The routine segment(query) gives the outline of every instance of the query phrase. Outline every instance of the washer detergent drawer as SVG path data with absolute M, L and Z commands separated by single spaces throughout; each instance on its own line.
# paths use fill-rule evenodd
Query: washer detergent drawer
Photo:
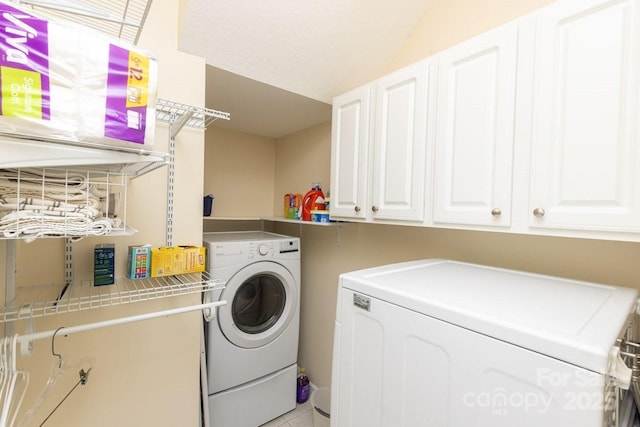
M 295 364 L 284 369 L 246 384 L 209 396 L 208 404 L 210 413 L 210 427 L 257 427 L 296 408 L 296 383 L 297 365 Z
M 368 427 L 377 426 L 400 427 L 438 426 L 525 427 L 602 427 L 605 417 L 604 392 L 606 383 L 604 376 L 540 354 L 365 295 L 343 288 L 340 292 L 334 353 L 332 392 L 335 404 L 331 416 L 332 427 Z

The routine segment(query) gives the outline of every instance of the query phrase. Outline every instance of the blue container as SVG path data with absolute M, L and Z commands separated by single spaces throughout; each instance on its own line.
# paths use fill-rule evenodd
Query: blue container
M 203 216 L 211 216 L 214 198 L 215 197 L 211 194 L 204 196 L 203 201 Z

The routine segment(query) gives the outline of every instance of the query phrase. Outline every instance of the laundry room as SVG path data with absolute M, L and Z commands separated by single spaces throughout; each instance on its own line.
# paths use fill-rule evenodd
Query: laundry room
M 0 231 L 0 269 L 3 336 L 0 376 L 1 426 L 314 426 L 353 427 L 372 424 L 357 415 L 368 407 L 345 396 L 348 381 L 337 388 L 336 319 L 346 320 L 338 305 L 349 277 L 362 286 L 370 279 L 351 272 L 412 261 L 445 260 L 552 277 L 549 310 L 576 295 L 576 317 L 616 301 L 616 308 L 629 311 L 617 294 L 640 290 L 640 131 L 636 121 L 640 107 L 640 2 L 636 0 L 485 0 L 404 0 L 387 5 L 357 0 L 326 5 L 237 5 L 205 0 L 130 1 L 144 25 L 126 42 L 153 58 L 157 68 L 154 131 L 141 150 L 95 147 L 80 140 L 65 144 L 47 127 L 28 129 L 40 133 L 38 138 L 15 137 L 17 123 L 0 121 Z M 61 169 L 67 189 L 70 172 L 88 177 L 91 186 L 119 194 L 105 201 L 117 231 L 106 235 L 80 235 L 29 227 L 18 237 L 8 220 L 5 181 L 21 181 L 17 198 L 34 183 L 44 195 L 46 188 L 29 175 L 40 170 L 40 181 L 58 181 Z M 206 248 L 205 271 L 134 280 L 123 290 L 120 283 L 94 287 L 97 250 L 114 251 L 114 276 L 127 278 L 131 248 Z M 521 309 L 522 317 L 544 315 L 544 298 L 535 289 L 526 302 L 505 299 L 519 293 L 488 285 L 486 294 L 464 285 L 459 292 L 496 312 L 509 305 Z M 563 425 L 504 407 L 480 408 L 465 397 L 466 410 L 474 404 L 483 426 L 520 425 Z M 303 201 L 316 182 L 322 190 L 330 223 L 301 219 Z M 562 292 L 566 280 L 606 285 L 614 296 L 597 304 L 595 294 Z M 380 368 L 370 357 L 354 370 L 371 390 Z M 296 403 L 296 378 L 302 367 L 310 382 L 310 394 Z M 464 426 L 451 414 L 429 420 L 426 425 Z M 618 378 L 621 402 L 636 387 Z M 576 425 L 629 427 L 586 418 Z M 492 384 L 492 390 L 514 387 L 516 376 Z M 318 390 L 331 391 L 332 405 L 318 404 Z M 23 0 L 18 7 L 41 14 L 37 1 Z M 538 374 L 563 356 L 549 352 L 549 364 L 536 365 Z M 293 215 L 283 206 L 285 195 L 293 195 Z M 51 24 L 49 37 L 71 37 Z M 109 82 L 93 76 L 88 92 Z M 560 325 L 539 339 L 551 342 Z M 53 78 L 51 92 L 67 83 Z M 389 414 L 402 418 L 402 409 L 391 407 Z M 385 417 L 379 425 L 403 425 Z M 402 394 L 427 390 L 419 384 Z M 333 17 L 330 25 L 310 18 Z M 511 372 L 507 362 L 494 371 Z M 618 371 L 613 368 L 604 373 L 615 379 Z M 594 349 L 580 340 L 585 354 Z M 588 376 L 599 369 L 588 365 Z

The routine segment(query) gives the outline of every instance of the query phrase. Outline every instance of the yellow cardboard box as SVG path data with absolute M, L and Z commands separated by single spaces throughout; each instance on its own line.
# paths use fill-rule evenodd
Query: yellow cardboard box
M 195 273 L 204 271 L 205 265 L 205 248 L 198 246 L 178 246 L 174 247 L 151 248 L 151 277 L 158 277 L 182 274 Z

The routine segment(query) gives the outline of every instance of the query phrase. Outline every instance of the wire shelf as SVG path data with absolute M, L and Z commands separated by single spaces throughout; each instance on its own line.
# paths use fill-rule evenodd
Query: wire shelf
M 111 0 L 107 2 L 99 0 L 19 0 L 18 2 L 24 7 L 30 8 L 44 16 L 75 22 L 95 29 L 110 35 L 136 44 L 138 40 L 153 0 Z
M 126 223 L 127 211 L 126 207 L 128 178 L 123 172 L 95 171 L 49 168 L 19 168 L 15 169 L 0 169 L 0 238 L 32 240 L 45 237 L 62 237 L 77 240 L 83 237 L 122 234 L 126 235 L 135 232 Z
M 161 122 L 172 123 L 184 121 L 184 126 L 200 129 L 204 129 L 214 121 L 219 119 L 230 120 L 230 114 L 228 113 L 206 108 L 197 107 L 189 105 L 161 99 L 157 99 L 156 106 L 156 119 Z
M 223 283 L 213 278 L 206 272 L 156 278 L 138 279 L 117 278 L 115 285 L 94 286 L 92 280 L 83 280 L 65 287 L 47 285 L 41 286 L 19 287 L 16 291 L 16 301 L 0 311 L 0 322 L 7 322 L 113 306 L 203 292 L 223 288 Z
M 0 132 L 0 168 L 37 168 L 41 167 L 72 168 L 76 170 L 121 173 L 131 177 L 138 177 L 168 164 L 169 159 L 166 153 L 97 144 L 41 138 L 37 139 L 17 134 L 9 134 Z

